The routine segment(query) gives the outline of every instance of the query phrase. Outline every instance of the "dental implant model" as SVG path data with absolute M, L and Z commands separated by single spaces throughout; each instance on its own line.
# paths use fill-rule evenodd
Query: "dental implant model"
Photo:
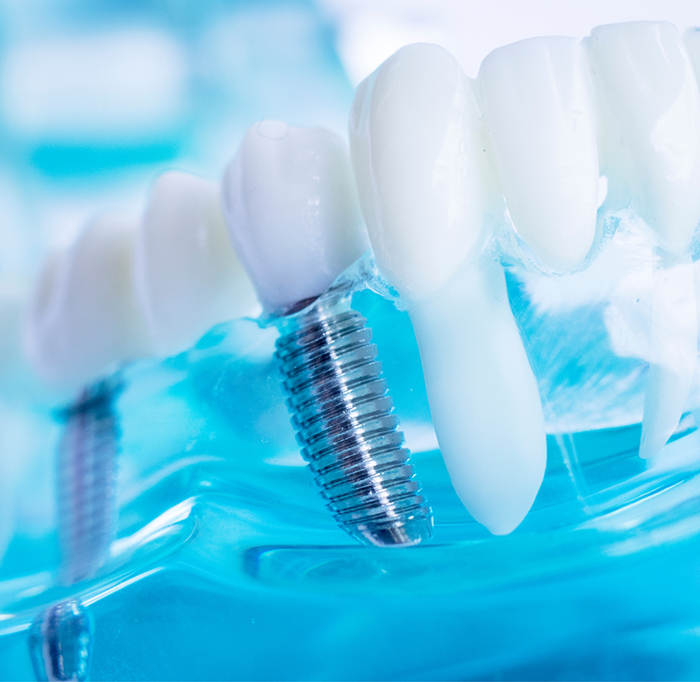
M 119 428 L 114 402 L 123 384 L 118 370 L 125 362 L 148 355 L 174 353 L 185 349 L 214 324 L 251 312 L 258 306 L 253 288 L 229 241 L 220 208 L 218 187 L 213 183 L 183 173 L 169 172 L 160 177 L 153 187 L 142 223 L 106 216 L 91 222 L 68 252 L 47 261 L 29 311 L 26 335 L 26 351 L 43 377 L 50 383 L 70 388 L 83 384 L 76 401 L 62 412 L 66 424 L 58 455 L 58 507 L 62 561 L 59 580 L 68 586 L 96 577 L 109 553 L 115 525 L 116 464 L 119 445 Z M 50 680 L 87 679 L 92 641 L 92 619 L 77 597 L 52 606 L 37 616 L 29 640 L 37 678 Z
M 362 231 L 352 176 L 342 140 L 322 128 L 292 128 L 281 122 L 267 121 L 251 126 L 224 177 L 223 192 L 224 210 L 232 239 L 253 280 L 264 308 L 276 321 L 281 333 L 275 349 L 301 449 L 339 526 L 364 543 L 383 547 L 412 545 L 432 537 L 432 517 L 413 472 L 394 410 L 365 318 L 350 307 L 351 289 L 332 285 L 335 279 L 368 248 Z
M 418 342 L 432 417 L 440 449 L 455 489 L 471 515 L 495 534 L 509 534 L 522 520 L 532 505 L 543 478 L 547 454 L 543 415 L 537 385 L 508 303 L 503 271 L 495 256 L 488 251 L 482 217 L 488 206 L 490 171 L 485 159 L 480 118 L 472 86 L 453 57 L 442 48 L 424 43 L 402 48 L 358 87 L 350 119 L 351 151 L 362 209 L 379 267 L 407 306 Z
M 90 222 L 69 250 L 50 259 L 44 269 L 29 309 L 26 333 L 26 352 L 41 375 L 50 383 L 67 388 L 84 385 L 74 403 L 63 411 L 65 426 L 58 453 L 57 468 L 59 531 L 61 553 L 60 582 L 69 586 L 94 577 L 108 556 L 114 529 L 116 464 L 119 431 L 113 403 L 122 385 L 118 373 L 107 379 L 99 379 L 126 360 L 150 352 L 149 337 L 133 291 L 131 268 L 136 221 L 110 216 L 104 216 Z M 92 639 L 91 617 L 77 597 L 51 606 L 37 616 L 30 632 L 30 649 L 37 679 L 53 680 L 86 680 L 89 673 Z

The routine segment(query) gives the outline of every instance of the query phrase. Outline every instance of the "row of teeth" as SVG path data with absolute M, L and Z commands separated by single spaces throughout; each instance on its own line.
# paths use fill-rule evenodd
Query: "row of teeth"
M 546 454 L 544 421 L 537 385 L 508 303 L 504 276 L 489 223 L 504 212 L 535 265 L 543 272 L 566 273 L 585 267 L 603 236 L 596 219 L 601 213 L 632 205 L 649 228 L 659 252 L 659 268 L 691 267 L 690 245 L 700 218 L 700 98 L 693 63 L 700 74 L 700 31 L 687 32 L 684 41 L 671 24 L 642 22 L 599 27 L 583 42 L 563 37 L 531 39 L 497 49 L 484 60 L 477 80 L 467 78 L 454 58 L 437 45 L 419 44 L 402 48 L 359 86 L 350 117 L 351 168 L 342 139 L 320 128 L 301 129 L 270 121 L 251 126 L 220 187 L 177 171 L 165 174 L 155 183 L 142 221 L 105 216 L 93 220 L 70 249 L 49 259 L 32 298 L 25 335 L 28 355 L 47 380 L 72 385 L 91 381 L 117 363 L 149 354 L 170 354 L 185 349 L 215 323 L 254 312 L 258 301 L 268 313 L 282 313 L 320 294 L 371 245 L 382 273 L 401 295 L 416 331 L 436 435 L 455 488 L 472 516 L 497 535 L 513 531 L 530 509 L 544 476 Z M 644 414 L 642 456 L 655 455 L 676 427 L 693 378 L 675 372 L 672 343 L 669 358 L 659 357 L 651 369 Z M 674 315 L 661 315 L 660 333 L 673 337 Z M 604 211 L 598 212 L 600 176 L 609 182 Z

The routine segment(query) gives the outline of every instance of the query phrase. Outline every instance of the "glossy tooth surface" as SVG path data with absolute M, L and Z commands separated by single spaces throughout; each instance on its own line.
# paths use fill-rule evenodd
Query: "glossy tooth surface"
M 446 50 L 431 44 L 416 44 L 399 50 L 358 87 L 351 113 L 350 127 L 352 158 L 363 211 L 379 266 L 394 286 L 405 295 L 416 299 L 439 290 L 476 249 L 480 237 L 484 200 L 482 183 L 486 173 L 478 111 L 471 84 L 456 61 Z
M 685 247 L 700 221 L 700 95 L 691 62 L 679 34 L 673 25 L 666 23 L 634 22 L 596 27 L 587 40 L 601 112 L 604 174 L 608 176 L 612 193 L 631 192 L 641 216 L 657 234 L 661 247 L 676 252 Z
M 587 57 L 579 41 L 562 36 L 526 40 L 494 50 L 483 61 L 479 74 L 485 117 L 508 210 L 518 233 L 545 266 L 560 272 L 571 271 L 580 265 L 590 249 L 595 235 L 599 178 L 595 100 Z
M 162 354 L 173 354 L 189 347 L 214 324 L 254 312 L 258 305 L 253 287 L 230 242 L 220 205 L 220 192 L 217 184 L 185 173 L 172 171 L 159 177 L 152 189 L 136 243 L 134 268 L 136 289 L 158 352 Z
M 510 533 L 522 520 L 533 503 L 543 477 L 546 459 L 544 423 L 537 387 L 509 306 L 502 267 L 487 255 L 479 255 L 486 191 L 483 185 L 483 149 L 477 109 L 470 83 L 450 54 L 438 46 L 419 44 L 400 49 L 358 88 L 350 120 L 351 151 L 363 210 L 378 263 L 391 284 L 400 292 L 407 303 L 418 341 L 433 421 L 440 448 L 456 491 L 471 514 L 494 534 Z
M 223 207 L 229 231 L 238 253 L 252 279 L 262 304 L 269 312 L 281 312 L 304 300 L 315 298 L 326 290 L 343 270 L 360 257 L 368 247 L 359 212 L 355 187 L 344 143 L 338 136 L 322 128 L 296 128 L 277 121 L 266 121 L 251 126 L 235 157 L 227 169 L 223 180 Z
M 25 348 L 28 356 L 44 379 L 54 384 L 72 388 L 93 380 L 114 364 L 147 354 L 151 351 L 151 341 L 133 288 L 132 263 L 137 221 L 105 214 L 89 223 L 69 250 L 55 254 L 47 260 L 30 302 L 25 325 Z
M 693 283 L 684 253 L 700 219 L 700 95 L 691 62 L 680 36 L 673 25 L 665 23 L 636 22 L 597 27 L 587 41 L 601 110 L 604 172 L 609 178 L 612 195 L 622 198 L 631 196 L 640 215 L 656 234 L 660 246 L 658 270 L 654 277 L 655 285 L 651 333 L 653 350 L 645 397 L 641 457 L 652 457 L 657 453 L 677 426 L 689 393 L 696 362 L 697 319 Z

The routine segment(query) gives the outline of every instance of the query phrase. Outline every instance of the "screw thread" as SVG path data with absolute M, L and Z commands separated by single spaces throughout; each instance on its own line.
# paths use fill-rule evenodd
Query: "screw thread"
M 112 539 L 115 513 L 115 472 L 119 431 L 113 404 L 117 386 L 108 381 L 101 381 L 83 390 L 76 402 L 62 413 L 66 423 L 59 449 L 58 464 L 58 500 L 59 534 L 62 558 L 61 573 L 64 583 L 73 584 L 93 575 L 107 556 Z
M 339 524 L 350 534 L 368 544 L 383 546 L 413 545 L 432 536 L 432 514 L 414 474 L 397 417 L 393 413 L 393 405 L 366 319 L 350 307 L 348 298 L 340 294 L 330 294 L 321 298 L 311 310 L 288 320 L 277 343 L 276 354 L 283 376 L 293 423 L 304 459 L 309 463 L 328 506 Z

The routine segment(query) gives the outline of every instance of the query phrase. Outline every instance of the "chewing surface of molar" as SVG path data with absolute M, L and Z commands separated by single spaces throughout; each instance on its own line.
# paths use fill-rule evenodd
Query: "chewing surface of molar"
M 134 257 L 135 283 L 138 298 L 143 308 L 157 352 L 164 355 L 174 354 L 189 347 L 214 324 L 255 312 L 258 305 L 254 289 L 230 242 L 220 205 L 220 191 L 217 184 L 182 172 L 172 171 L 161 175 L 153 186 L 137 238 Z
M 230 234 L 241 260 L 246 267 L 265 309 L 271 312 L 281 311 L 304 300 L 315 298 L 327 289 L 341 272 L 358 258 L 369 247 L 364 231 L 357 228 L 361 223 L 356 192 L 343 141 L 336 135 L 322 128 L 296 128 L 277 121 L 265 121 L 252 126 L 247 133 L 236 156 L 226 171 L 223 182 L 223 207 Z M 259 200 L 271 188 L 277 188 L 274 202 Z M 239 226 L 255 225 L 256 229 L 235 229 Z M 333 229 L 323 229 L 332 222 Z
M 482 254 L 482 215 L 488 202 L 487 169 L 477 107 L 471 84 L 451 55 L 436 45 L 420 44 L 403 47 L 358 87 L 350 121 L 351 152 L 363 211 L 378 264 L 407 305 L 418 340 L 432 416 L 440 448 L 456 491 L 472 515 L 495 534 L 512 532 L 530 509 L 543 478 L 546 460 L 544 421 L 537 386 L 509 307 L 502 268 L 489 253 Z
M 574 270 L 581 264 L 592 246 L 595 234 L 599 178 L 595 103 L 587 56 L 579 41 L 572 38 L 552 37 L 526 40 L 494 50 L 483 60 L 478 79 L 483 95 L 484 113 L 507 206 L 516 230 L 545 267 L 562 272 Z
M 651 323 L 652 347 L 645 399 L 640 457 L 648 458 L 658 452 L 676 428 L 689 394 L 696 363 L 697 316 L 689 244 L 700 220 L 700 94 L 690 58 L 675 27 L 668 23 L 633 22 L 597 27 L 586 41 L 594 73 L 594 81 L 601 109 L 603 170 L 610 182 L 611 203 L 623 205 L 631 199 L 639 215 L 653 230 L 658 244 Z
M 46 262 L 28 306 L 24 332 L 26 353 L 41 376 L 50 383 L 63 388 L 75 388 L 95 379 L 114 365 L 152 352 L 150 336 L 135 294 L 132 277 L 134 244 L 137 221 L 113 215 L 103 215 L 89 222 L 72 246 L 66 251 L 53 254 Z

